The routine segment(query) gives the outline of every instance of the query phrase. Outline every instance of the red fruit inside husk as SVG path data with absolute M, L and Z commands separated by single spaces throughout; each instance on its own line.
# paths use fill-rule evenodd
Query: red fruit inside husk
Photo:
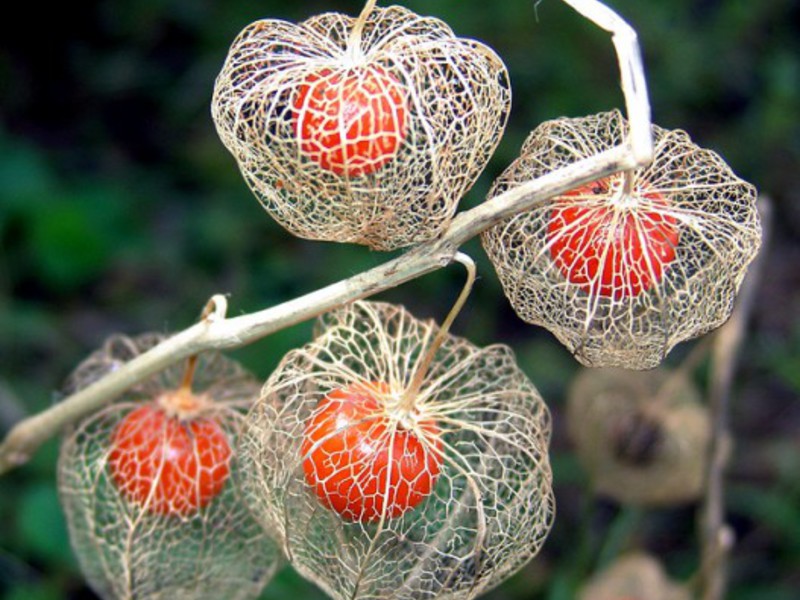
M 383 402 L 379 401 L 378 396 L 389 392 L 386 383 L 372 382 L 356 384 L 331 392 L 321 400 L 306 424 L 301 451 L 304 457 L 303 466 L 306 480 L 323 505 L 335 511 L 345 519 L 362 522 L 377 521 L 384 513 L 387 518 L 397 517 L 421 503 L 432 491 L 442 467 L 441 433 L 434 420 L 419 420 L 411 429 L 388 415 Z
M 675 259 L 679 236 L 678 220 L 669 213 L 670 203 L 661 193 L 647 191 L 642 185 L 621 202 L 616 198 L 609 178 L 593 182 L 570 191 L 557 198 L 549 219 L 547 237 L 551 256 L 564 278 L 589 294 L 620 299 L 637 296 L 657 285 L 670 265 Z
M 165 515 L 188 515 L 206 505 L 222 491 L 228 478 L 231 451 L 227 436 L 216 420 L 202 417 L 184 419 L 169 415 L 158 403 L 150 403 L 133 410 L 117 425 L 112 435 L 108 464 L 112 480 L 126 498 L 140 505 L 150 512 Z
M 338 175 L 357 177 L 373 173 L 393 159 L 406 136 L 407 126 L 407 111 L 406 91 L 398 79 L 378 64 L 335 70 L 327 67 L 310 73 L 299 86 L 293 102 L 293 118 L 295 134 L 302 152 L 322 168 Z

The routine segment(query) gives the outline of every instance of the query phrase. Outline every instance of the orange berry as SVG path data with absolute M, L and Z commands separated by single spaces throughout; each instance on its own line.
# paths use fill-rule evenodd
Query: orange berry
M 363 522 L 376 521 L 384 514 L 389 518 L 396 517 L 415 507 L 432 492 L 442 466 L 442 448 L 439 428 L 433 420 L 421 420 L 413 431 L 386 416 L 385 408 L 375 395 L 388 392 L 388 387 L 384 382 L 354 385 L 333 391 L 322 399 L 306 424 L 301 451 L 304 457 L 303 468 L 306 480 L 322 503 L 348 520 Z
M 293 124 L 301 151 L 322 168 L 338 175 L 357 177 L 375 172 L 393 159 L 407 133 L 407 106 L 405 88 L 396 77 L 377 65 L 337 70 L 324 68 L 308 75 L 300 85 L 293 102 Z
M 551 256 L 566 279 L 588 293 L 618 299 L 634 297 L 658 284 L 669 266 L 675 258 L 679 235 L 677 219 L 666 212 L 670 205 L 663 195 L 653 192 L 637 192 L 648 206 L 617 207 L 610 203 L 602 202 L 596 204 L 589 202 L 594 195 L 610 195 L 608 179 L 593 182 L 570 191 L 557 199 L 548 222 L 548 241 Z
M 191 514 L 206 505 L 221 492 L 228 478 L 231 452 L 227 437 L 219 423 L 210 418 L 181 419 L 169 415 L 154 402 L 133 410 L 117 426 L 113 432 L 108 462 L 112 480 L 125 497 L 154 513 L 165 515 L 182 515 Z

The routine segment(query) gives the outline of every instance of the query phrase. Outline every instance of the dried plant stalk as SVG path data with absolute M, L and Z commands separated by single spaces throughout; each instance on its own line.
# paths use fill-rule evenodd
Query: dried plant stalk
M 625 504 L 643 506 L 666 506 L 696 500 L 701 494 L 708 457 L 711 425 L 707 409 L 702 403 L 699 391 L 683 373 L 663 369 L 641 372 L 611 369 L 585 370 L 575 379 L 569 390 L 567 406 L 567 423 L 579 459 L 589 473 L 595 491 Z
M 198 510 L 171 511 L 154 500 L 152 492 L 146 502 L 138 502 L 123 493 L 114 478 L 109 458 L 112 453 L 112 439 L 122 419 L 136 409 L 181 386 L 184 370 L 180 367 L 172 367 L 134 386 L 118 401 L 81 422 L 63 439 L 58 468 L 59 496 L 66 515 L 71 541 L 83 572 L 92 588 L 104 599 L 182 599 L 256 598 L 281 563 L 277 547 L 248 511 L 231 477 L 217 495 Z M 258 383 L 236 364 L 216 354 L 200 356 L 195 372 L 194 392 L 211 398 L 215 403 L 203 416 L 217 423 L 232 449 L 236 443 L 246 410 L 258 393 Z M 115 336 L 77 368 L 66 385 L 71 390 L 80 389 L 161 342 L 164 336 L 151 334 L 133 338 Z M 233 476 L 240 464 L 232 455 L 226 467 Z M 132 433 L 146 439 L 146 431 L 139 430 Z M 153 475 L 143 470 L 138 476 L 147 479 Z M 142 453 L 147 453 L 146 441 L 142 441 Z
M 137 381 L 148 377 L 157 371 L 194 353 L 214 349 L 240 347 L 277 330 L 313 317 L 343 303 L 361 299 L 418 277 L 450 263 L 459 246 L 497 222 L 540 203 L 575 186 L 613 173 L 648 164 L 652 150 L 647 90 L 636 32 L 604 4 L 595 0 L 567 0 L 569 4 L 601 27 L 613 33 L 616 52 L 623 75 L 621 84 L 631 118 L 631 138 L 629 142 L 520 185 L 478 206 L 458 214 L 442 235 L 374 268 L 278 305 L 249 314 L 226 319 L 224 308 L 211 318 L 186 329 L 124 367 L 55 405 L 18 423 L 0 443 L 0 475 L 27 462 L 41 444 L 69 424 L 105 404 Z M 225 296 L 215 295 L 212 301 L 218 307 L 224 306 Z
M 408 394 L 422 354 L 439 329 L 431 322 L 420 322 L 401 307 L 378 303 L 357 302 L 320 318 L 315 341 L 288 354 L 266 384 L 261 399 L 250 413 L 241 451 L 245 466 L 244 492 L 255 514 L 266 526 L 276 528 L 284 549 L 296 570 L 336 598 L 471 598 L 506 579 L 538 552 L 555 515 L 547 450 L 550 433 L 549 412 L 535 388 L 516 365 L 511 349 L 498 345 L 481 349 L 460 338 L 448 334 L 416 393 Z M 378 438 L 378 443 L 391 447 L 407 429 L 418 433 L 438 472 L 422 471 L 418 478 L 436 479 L 432 490 L 413 507 L 395 515 L 386 508 L 374 519 L 332 510 L 307 479 L 304 469 L 316 448 L 303 452 L 310 424 L 318 419 L 324 399 L 355 385 L 370 387 L 379 405 L 374 414 L 332 435 L 349 436 L 359 427 L 388 429 L 390 438 Z M 360 490 L 380 507 L 393 489 L 366 489 Z M 330 476 L 344 482 L 349 474 L 343 470 Z M 332 454 L 326 458 L 330 465 L 340 464 L 340 457 Z M 351 477 L 365 466 L 353 465 Z
M 556 197 L 485 232 L 481 238 L 513 307 L 523 320 L 546 327 L 585 365 L 642 369 L 657 366 L 675 344 L 710 331 L 728 319 L 739 286 L 761 243 L 755 188 L 735 176 L 719 155 L 694 145 L 686 133 L 653 127 L 655 158 L 650 166 L 613 175 Z M 628 125 L 617 110 L 584 118 L 552 120 L 538 127 L 524 144 L 520 156 L 495 183 L 488 196 L 493 197 L 526 181 L 624 143 Z
M 370 11 L 358 35 L 355 19 L 336 13 L 321 14 L 298 24 L 266 19 L 247 26 L 235 41 L 215 85 L 212 114 L 222 142 L 234 156 L 247 183 L 267 211 L 290 232 L 304 238 L 365 244 L 376 249 L 388 250 L 433 239 L 448 226 L 459 201 L 480 174 L 502 135 L 510 107 L 510 89 L 505 65 L 493 51 L 477 41 L 457 38 L 446 24 L 438 19 L 419 16 L 404 8 L 395 6 Z

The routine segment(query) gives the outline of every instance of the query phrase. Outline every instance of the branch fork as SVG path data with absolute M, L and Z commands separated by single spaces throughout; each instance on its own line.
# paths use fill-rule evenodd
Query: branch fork
M 223 294 L 214 295 L 203 309 L 200 321 L 180 332 L 91 385 L 44 411 L 18 423 L 0 444 L 0 475 L 27 462 L 38 447 L 65 427 L 100 408 L 136 383 L 190 356 L 212 349 L 218 350 L 246 345 L 279 330 L 315 317 L 341 305 L 379 293 L 448 265 L 455 259 L 460 245 L 506 218 L 529 209 L 571 189 L 618 172 L 643 167 L 653 158 L 649 101 L 636 32 L 613 11 L 597 0 L 563 0 L 579 13 L 611 33 L 621 72 L 621 80 L 630 126 L 629 136 L 626 143 L 523 184 L 456 216 L 441 237 L 419 245 L 402 255 L 374 268 L 289 301 L 257 312 L 230 318 L 226 316 L 228 300 Z

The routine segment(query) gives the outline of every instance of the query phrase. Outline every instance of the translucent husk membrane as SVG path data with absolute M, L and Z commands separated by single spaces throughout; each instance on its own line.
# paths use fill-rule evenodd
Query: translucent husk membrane
M 221 491 L 200 509 L 169 514 L 154 508 L 152 498 L 140 503 L 121 492 L 112 475 L 109 460 L 114 432 L 126 415 L 168 392 L 180 388 L 185 367 L 178 364 L 134 386 L 117 401 L 79 423 L 62 441 L 58 470 L 59 496 L 66 516 L 71 542 L 84 574 L 92 588 L 104 599 L 241 599 L 257 597 L 281 562 L 277 547 L 250 514 L 233 481 L 240 466 L 234 452 L 228 463 L 229 475 Z M 193 383 L 193 392 L 211 398 L 214 404 L 201 415 L 218 423 L 233 451 L 246 410 L 258 395 L 259 384 L 236 364 L 215 353 L 199 356 Z M 66 386 L 69 392 L 80 390 L 163 340 L 162 336 L 150 334 L 134 338 L 114 336 L 73 371 Z
M 681 372 L 673 372 L 662 369 L 641 372 L 612 369 L 586 369 L 577 376 L 570 387 L 567 402 L 567 425 L 579 459 L 589 473 L 595 492 L 629 505 L 648 506 L 666 506 L 692 501 L 700 496 L 704 480 L 711 430 L 708 412 L 696 387 Z
M 693 597 L 687 588 L 669 579 L 660 562 L 647 554 L 634 553 L 619 558 L 610 567 L 594 576 L 581 590 L 578 600 L 689 600 Z
M 601 186 L 585 186 L 500 223 L 482 236 L 482 241 L 513 308 L 524 321 L 547 327 L 584 365 L 644 369 L 657 366 L 675 344 L 717 328 L 728 318 L 739 286 L 761 243 L 755 188 L 737 177 L 716 153 L 696 147 L 684 131 L 672 131 L 653 126 L 655 157 L 650 166 L 606 179 Z M 521 183 L 624 143 L 628 126 L 617 110 L 583 118 L 561 118 L 541 124 L 526 140 L 518 157 L 495 182 L 488 196 L 493 197 Z M 572 211 L 573 223 L 564 217 L 564 211 Z
M 257 518 L 277 532 L 296 571 L 319 585 L 334 598 L 414 599 L 427 598 L 471 598 L 506 579 L 537 553 L 553 521 L 554 505 L 547 451 L 550 434 L 550 415 L 538 392 L 517 366 L 511 349 L 500 344 L 480 349 L 463 339 L 448 334 L 412 400 L 411 412 L 422 422 L 434 421 L 440 433 L 427 439 L 427 449 L 440 457 L 441 468 L 432 492 L 414 508 L 398 516 L 367 520 L 350 519 L 324 506 L 304 475 L 303 462 L 309 457 L 301 449 L 308 422 L 319 414 L 320 401 L 333 391 L 382 382 L 387 392 L 376 396 L 389 423 L 398 415 L 421 356 L 438 329 L 431 321 L 420 322 L 401 307 L 380 303 L 358 302 L 321 317 L 314 342 L 289 353 L 264 386 L 261 398 L 249 415 L 241 451 L 247 476 L 242 486 Z
M 260 20 L 246 27 L 234 42 L 216 84 L 211 111 L 221 140 L 234 156 L 247 183 L 267 211 L 290 232 L 304 238 L 364 244 L 376 249 L 388 250 L 432 239 L 448 225 L 463 194 L 472 186 L 500 140 L 510 108 L 510 89 L 505 65 L 491 49 L 476 41 L 457 38 L 446 24 L 438 19 L 419 16 L 403 7 L 375 8 L 368 16 L 355 44 L 350 40 L 356 19 L 335 12 L 318 15 L 298 24 L 277 20 Z M 351 102 L 359 80 L 366 98 L 354 103 L 370 114 L 350 130 L 330 107 Z M 324 137 L 309 141 L 301 125 L 305 118 L 330 121 Z M 349 153 L 357 145 L 372 159 L 361 165 Z M 337 156 L 334 171 L 318 155 Z M 375 129 L 389 130 L 382 137 Z M 342 140 L 350 138 L 350 148 Z

